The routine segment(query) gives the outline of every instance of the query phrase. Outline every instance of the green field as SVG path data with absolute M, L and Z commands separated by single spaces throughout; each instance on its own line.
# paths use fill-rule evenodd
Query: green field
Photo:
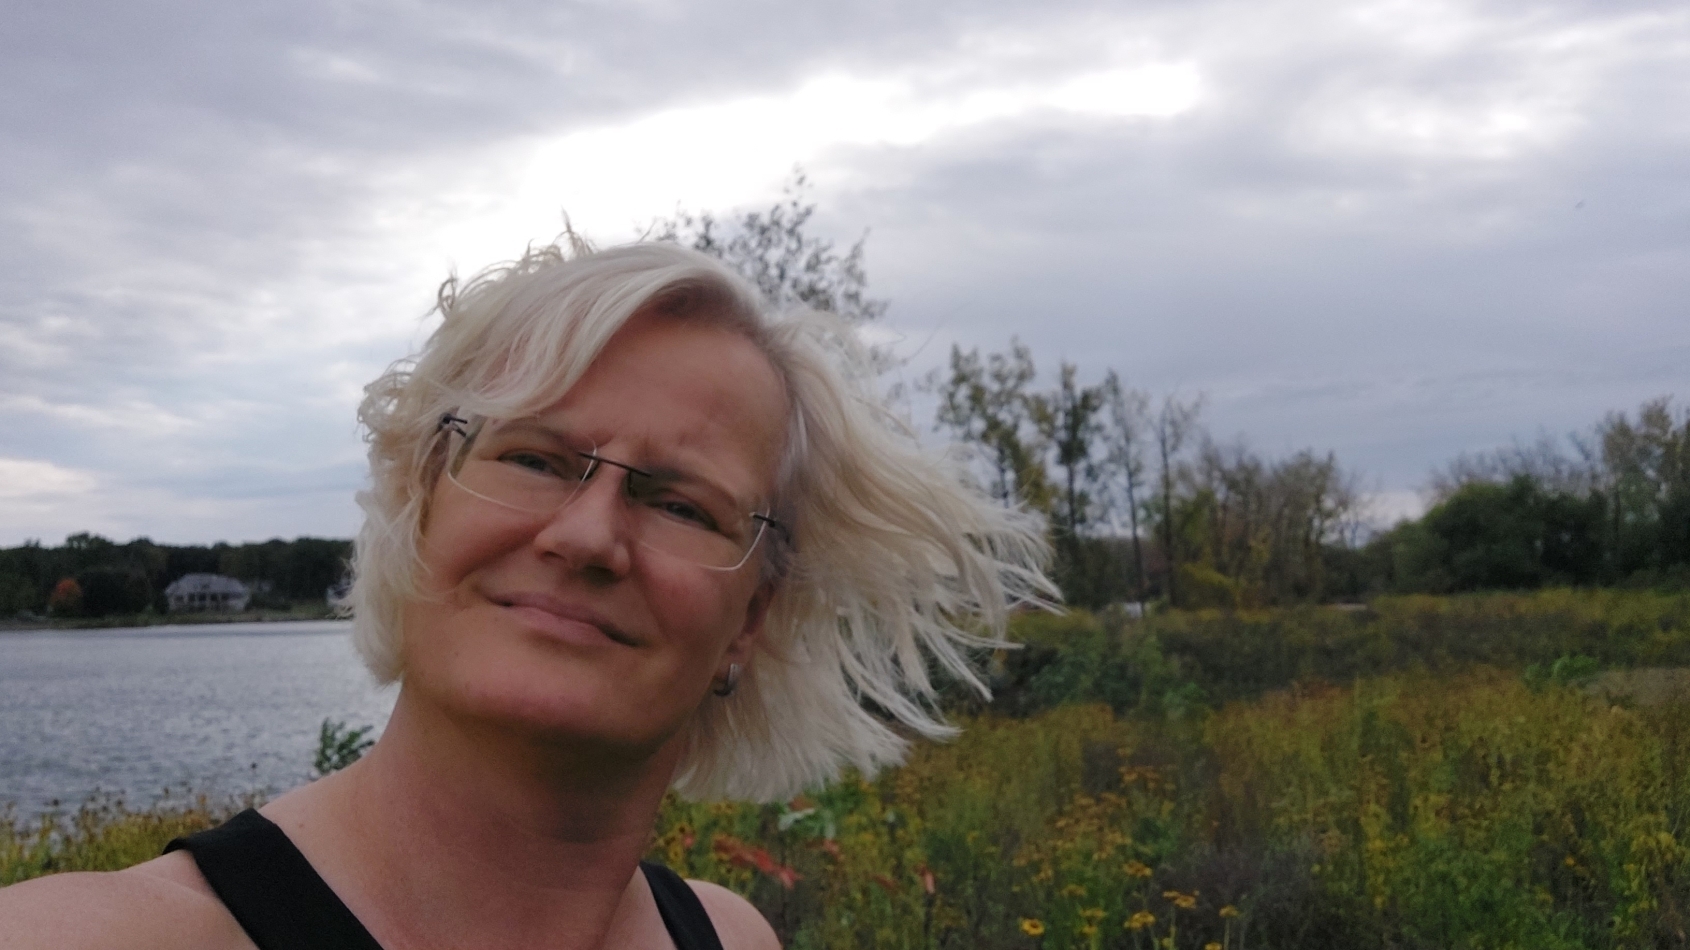
M 848 778 L 782 806 L 668 803 L 652 851 L 687 875 L 720 881 L 752 897 L 792 947 L 1534 948 L 1680 946 L 1690 908 L 1690 709 L 1679 690 L 1690 655 L 1690 598 L 1676 594 L 1549 591 L 1537 594 L 1383 600 L 1366 609 L 1174 614 L 1135 624 L 1113 616 L 1023 617 L 1017 633 L 1033 646 L 992 660 L 1000 697 L 987 707 L 952 696 L 966 730 L 954 744 L 920 746 L 905 766 L 868 781 Z M 0 821 L 0 882 L 74 868 L 115 868 L 151 856 L 168 837 L 211 822 L 231 808 L 201 803 L 133 812 L 107 802 L 47 825 Z

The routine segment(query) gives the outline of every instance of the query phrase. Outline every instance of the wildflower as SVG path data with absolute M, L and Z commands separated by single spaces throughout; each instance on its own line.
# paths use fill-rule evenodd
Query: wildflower
M 1219 911 L 1219 916 L 1223 918 L 1237 918 L 1240 914 L 1239 910 L 1234 905 L 1225 905 Z
M 1171 902 L 1178 908 L 1184 910 L 1189 910 L 1195 908 L 1197 893 L 1185 894 L 1176 890 L 1170 890 L 1163 893 L 1163 897 Z
M 1036 937 L 1042 936 L 1045 931 L 1045 926 L 1042 921 L 1036 918 L 1021 918 L 1020 927 L 1023 933 L 1029 936 Z
M 1088 923 L 1082 926 L 1078 932 L 1083 936 L 1092 936 L 1096 934 L 1098 929 L 1096 925 Z
M 1152 925 L 1156 922 L 1156 917 L 1147 911 L 1142 910 L 1132 915 L 1125 923 L 1125 928 L 1130 930 L 1137 931 Z
M 1106 912 L 1100 907 L 1086 908 L 1080 911 L 1080 916 L 1090 922 L 1096 922 L 1106 916 Z
M 1222 950 L 1222 945 L 1218 942 L 1211 941 L 1205 944 L 1203 950 Z
M 1152 876 L 1153 870 L 1138 860 L 1130 860 L 1124 865 L 1123 869 L 1125 873 L 1132 877 L 1143 878 L 1148 878 Z
M 1071 884 L 1062 888 L 1060 894 L 1065 897 L 1082 897 L 1086 895 L 1086 890 L 1083 886 L 1076 884 Z
M 788 891 L 803 877 L 795 869 L 779 863 L 763 848 L 748 845 L 733 836 L 719 834 L 713 837 L 712 850 L 716 858 L 737 867 L 754 869 L 779 881 Z

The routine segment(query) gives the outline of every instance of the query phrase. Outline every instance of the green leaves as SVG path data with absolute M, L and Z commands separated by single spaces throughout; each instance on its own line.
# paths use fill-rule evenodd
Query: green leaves
M 318 745 L 313 760 L 313 768 L 319 776 L 325 776 L 354 763 L 374 744 L 374 740 L 365 737 L 374 730 L 372 725 L 349 729 L 344 721 L 325 719 L 320 726 Z

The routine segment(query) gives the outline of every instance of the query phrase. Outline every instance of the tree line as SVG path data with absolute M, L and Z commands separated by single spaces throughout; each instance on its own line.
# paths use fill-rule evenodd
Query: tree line
M 20 615 L 93 617 L 166 611 L 164 590 L 177 579 L 192 572 L 220 574 L 241 580 L 254 591 L 251 607 L 284 609 L 297 602 L 323 602 L 327 589 L 342 580 L 351 550 L 351 541 L 308 537 L 232 545 L 163 545 L 142 537 L 122 544 L 92 533 L 70 535 L 62 546 L 48 547 L 35 542 L 0 550 L 0 618 Z
M 1460 458 L 1433 474 L 1431 507 L 1424 516 L 1381 531 L 1372 521 L 1359 473 L 1341 464 L 1334 453 L 1308 448 L 1278 458 L 1262 454 L 1245 440 L 1217 440 L 1202 423 L 1203 397 L 1161 396 L 1128 386 L 1113 369 L 1086 385 L 1074 364 L 1062 360 L 1050 385 L 1041 388 L 1031 348 L 1014 339 L 1005 352 L 987 353 L 953 346 L 947 370 L 929 375 L 926 385 L 938 398 L 935 428 L 967 449 L 975 476 L 1004 504 L 1024 504 L 1047 514 L 1056 555 L 1055 574 L 1070 603 L 1090 607 L 1126 602 L 1233 608 L 1357 599 L 1376 594 L 1534 588 L 1548 585 L 1683 584 L 1690 575 L 1690 412 L 1673 410 L 1670 397 L 1649 401 L 1633 413 L 1613 412 L 1585 434 Z
M 1360 599 L 1374 594 L 1532 588 L 1551 585 L 1684 584 L 1690 581 L 1690 413 L 1673 410 L 1669 397 L 1650 401 L 1631 414 L 1618 411 L 1574 438 L 1463 457 L 1433 474 L 1429 512 L 1383 531 L 1374 522 L 1360 473 L 1341 464 L 1334 453 L 1310 448 L 1271 458 L 1241 440 L 1219 440 L 1204 427 L 1202 395 L 1155 395 L 1129 385 L 1113 369 L 1088 385 L 1075 365 L 1061 360 L 1051 385 L 1042 388 L 1031 348 L 1014 339 L 1003 353 L 953 348 L 948 367 L 925 381 L 938 400 L 936 429 L 969 452 L 976 477 L 1005 504 L 1025 504 L 1046 514 L 1051 527 L 1056 577 L 1071 605 L 1158 602 L 1185 607 L 1245 607 Z M 769 298 L 834 312 L 854 323 L 873 321 L 889 306 L 868 294 L 864 236 L 843 251 L 809 231 L 816 208 L 802 170 L 795 170 L 780 200 L 768 209 L 721 216 L 684 212 L 653 222 L 647 233 L 714 255 L 755 283 Z M 896 363 L 889 353 L 877 353 L 881 369 Z
M 1014 339 L 1002 353 L 952 347 L 948 366 L 923 384 L 937 399 L 935 428 L 963 450 L 979 482 L 1004 504 L 1023 504 L 1047 516 L 1055 555 L 1054 574 L 1069 603 L 1087 608 L 1119 603 L 1241 608 L 1362 599 L 1375 594 L 1578 586 L 1690 584 L 1690 415 L 1663 396 L 1630 413 L 1615 411 L 1583 434 L 1458 458 L 1432 475 L 1432 505 L 1423 517 L 1382 530 L 1373 522 L 1360 475 L 1330 452 L 1307 448 L 1274 458 L 1242 440 L 1219 440 L 1204 426 L 1202 395 L 1154 394 L 1131 386 L 1113 369 L 1087 384 L 1074 364 L 1060 360 L 1052 383 L 1042 386 L 1031 348 Z M 310 538 L 239 545 L 167 546 L 142 538 L 123 544 L 80 533 L 56 549 L 33 544 L 0 551 L 0 617 L 47 610 L 56 588 L 70 581 L 78 591 L 80 613 L 124 613 L 162 607 L 163 588 L 186 572 L 222 573 L 257 585 L 259 605 L 316 599 L 343 577 L 350 541 Z M 726 216 L 682 211 L 651 223 L 646 237 L 681 243 L 724 260 L 775 301 L 833 312 L 856 324 L 877 319 L 888 304 L 868 294 L 864 236 L 844 250 L 809 232 L 816 208 L 801 170 L 794 172 L 780 200 L 768 209 Z M 895 364 L 889 352 L 870 354 L 881 370 Z
M 1668 396 L 1644 402 L 1634 413 L 1613 412 L 1583 433 L 1461 457 L 1433 474 L 1431 489 L 1436 502 L 1422 519 L 1397 526 L 1368 545 L 1374 567 L 1394 588 L 1432 592 L 1567 585 L 1683 586 L 1690 582 L 1690 410 L 1674 408 Z

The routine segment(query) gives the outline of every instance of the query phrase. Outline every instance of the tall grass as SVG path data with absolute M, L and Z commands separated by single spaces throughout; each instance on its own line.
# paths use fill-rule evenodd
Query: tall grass
M 0 811 L 0 886 L 51 873 L 74 871 L 100 871 L 122 869 L 158 856 L 170 839 L 215 826 L 256 800 L 214 802 L 202 796 L 184 800 L 166 800 L 148 808 L 135 809 L 116 798 L 104 797 L 92 799 L 68 814 L 49 813 L 21 821 L 10 806 Z
M 1331 611 L 1172 616 L 1135 628 L 1085 616 L 1025 621 L 1021 633 L 1052 656 L 999 656 L 997 674 L 1021 703 L 974 710 L 956 743 L 920 746 L 906 765 L 869 781 L 851 776 L 780 806 L 665 802 L 650 853 L 688 876 L 717 881 L 751 897 L 791 948 L 1208 948 L 1610 948 L 1685 945 L 1690 922 L 1690 705 L 1670 690 L 1652 690 L 1648 703 L 1626 700 L 1622 673 L 1597 692 L 1573 685 L 1582 675 L 1524 675 L 1520 665 L 1579 653 L 1609 667 L 1674 659 L 1686 633 L 1682 599 L 1559 592 L 1520 598 L 1394 599 L 1350 615 Z M 213 823 L 227 811 L 194 802 L 174 809 L 90 808 L 51 827 L 0 820 L 0 882 L 57 870 L 118 867 L 152 856 L 168 837 Z M 1207 657 L 1207 636 L 1240 630 L 1240 651 L 1277 640 L 1305 659 L 1250 680 Z

